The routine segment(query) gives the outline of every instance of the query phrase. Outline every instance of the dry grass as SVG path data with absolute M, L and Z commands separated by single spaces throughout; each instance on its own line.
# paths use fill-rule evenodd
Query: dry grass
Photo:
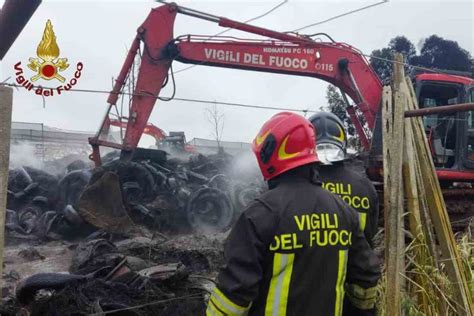
M 403 291 L 402 309 L 405 315 L 418 316 L 458 315 L 456 310 L 460 308 L 453 299 L 453 294 L 452 285 L 446 275 L 444 262 L 453 258 L 441 258 L 437 267 L 429 253 L 427 245 L 423 242 L 422 235 L 418 238 L 414 238 L 411 243 L 407 246 L 405 251 L 406 263 L 404 279 L 406 280 L 406 285 L 404 293 Z M 474 298 L 474 240 L 472 232 L 472 223 L 470 227 L 465 233 L 456 235 L 457 244 L 465 272 L 469 283 L 470 295 Z M 377 305 L 378 315 L 387 316 L 384 304 L 386 277 L 385 279 L 385 272 L 378 286 L 379 301 Z

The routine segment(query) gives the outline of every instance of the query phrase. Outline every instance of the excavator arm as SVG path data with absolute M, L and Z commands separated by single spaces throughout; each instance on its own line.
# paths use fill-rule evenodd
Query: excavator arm
M 312 77 L 326 81 L 338 87 L 352 98 L 363 113 L 366 118 L 370 128 L 373 128 L 376 113 L 380 102 L 382 85 L 376 74 L 372 70 L 363 56 L 356 50 L 347 44 L 339 43 L 319 43 L 314 41 L 299 43 L 269 40 L 263 41 L 243 41 L 231 38 L 217 38 L 207 41 L 197 36 L 179 36 L 169 48 L 172 58 L 181 62 L 239 69 Z
M 166 134 L 163 130 L 156 126 L 151 123 L 147 123 L 143 131 L 143 134 L 146 134 L 151 136 L 155 139 L 156 143 L 158 143 L 164 139 L 165 139 L 166 135 Z M 123 117 L 120 119 L 109 119 L 109 125 L 112 126 L 123 128 L 127 128 L 128 118 Z
M 334 42 L 318 42 L 306 36 L 278 32 L 212 15 L 172 4 L 166 4 L 152 10 L 146 20 L 139 28 L 120 73 L 108 98 L 109 107 L 100 130 L 90 141 L 93 148 L 93 161 L 100 166 L 100 156 L 99 145 L 122 149 L 122 158 L 128 159 L 140 140 L 154 106 L 168 75 L 171 65 L 174 60 L 186 63 L 311 77 L 326 81 L 338 87 L 355 102 L 355 107 L 349 105 L 347 109 L 364 147 L 369 150 L 369 141 L 361 121 L 356 113 L 356 107 L 360 110 L 370 129 L 373 129 L 382 94 L 382 83 L 361 53 L 350 45 Z M 136 55 L 140 50 L 140 43 L 143 43 L 140 68 L 130 110 L 127 126 L 122 144 L 115 144 L 100 138 L 110 121 L 109 113 L 116 103 L 126 81 Z M 180 13 L 217 23 L 222 26 L 270 38 L 265 40 L 245 40 L 229 37 L 208 37 L 188 35 L 175 38 L 173 34 L 174 19 Z

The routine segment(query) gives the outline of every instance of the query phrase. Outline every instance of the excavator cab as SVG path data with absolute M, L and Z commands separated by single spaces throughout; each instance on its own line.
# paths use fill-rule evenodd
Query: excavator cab
M 460 172 L 465 171 L 474 171 L 474 111 L 467 112 L 459 112 L 452 114 L 446 114 L 442 113 L 429 115 L 423 117 L 424 126 L 427 134 L 434 162 L 437 169 L 455 170 Z M 466 77 L 457 76 L 445 74 L 420 74 L 415 77 L 415 83 L 417 96 L 420 108 L 434 107 L 450 105 L 473 102 L 474 96 L 474 80 Z

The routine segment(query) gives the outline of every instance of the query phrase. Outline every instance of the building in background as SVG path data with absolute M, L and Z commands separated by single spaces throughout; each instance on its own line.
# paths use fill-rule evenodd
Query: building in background
M 12 122 L 11 139 L 12 152 L 17 152 L 21 155 L 25 155 L 43 162 L 61 158 L 68 155 L 79 155 L 87 157 L 91 152 L 91 148 L 88 142 L 88 138 L 94 136 L 96 132 L 71 131 L 47 126 L 41 123 L 17 122 Z M 218 144 L 215 140 L 199 138 L 194 138 L 186 143 L 196 152 L 204 154 L 214 154 L 218 152 Z M 226 153 L 233 155 L 245 152 L 250 152 L 251 147 L 251 143 L 224 141 L 219 141 L 220 145 Z M 120 134 L 117 132 L 109 134 L 110 140 L 120 139 Z M 170 133 L 171 138 L 176 135 Z
M 194 138 L 190 141 L 186 143 L 191 146 L 195 149 L 196 153 L 197 152 L 205 154 L 214 154 L 218 152 L 218 141 L 214 140 L 199 138 Z M 220 147 L 222 147 L 225 152 L 233 155 L 252 150 L 251 149 L 251 143 L 238 142 L 224 141 L 219 141 Z
M 88 142 L 88 138 L 94 136 L 95 132 L 84 132 L 64 130 L 47 126 L 41 123 L 12 122 L 11 139 L 12 152 L 16 150 L 20 147 L 26 155 L 34 155 L 29 158 L 35 158 L 42 161 L 47 161 L 63 157 L 71 154 L 84 155 L 88 156 L 91 151 L 91 148 Z

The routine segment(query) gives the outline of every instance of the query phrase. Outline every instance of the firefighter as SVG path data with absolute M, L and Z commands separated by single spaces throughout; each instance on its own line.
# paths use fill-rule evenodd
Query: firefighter
M 316 131 L 316 139 L 318 156 L 322 165 L 319 169 L 319 175 L 325 189 L 340 196 L 343 200 L 358 212 L 360 226 L 370 244 L 372 245 L 372 240 L 377 231 L 379 211 L 378 197 L 374 186 L 370 180 L 366 176 L 365 170 L 356 171 L 354 165 L 349 165 L 346 159 L 347 138 L 344 126 L 341 120 L 334 114 L 327 112 L 318 112 L 309 118 Z
M 206 315 L 230 315 L 234 316 L 247 315 L 303 316 L 308 315 L 373 315 L 376 296 L 375 286 L 380 276 L 379 263 L 359 227 L 357 212 L 352 209 L 338 197 L 323 189 L 315 177 L 317 158 L 315 147 L 314 128 L 308 120 L 296 114 L 284 112 L 276 115 L 266 122 L 253 142 L 252 147 L 264 178 L 268 182 L 269 190 L 253 201 L 240 216 L 230 233 L 225 245 L 225 264 L 218 275 L 217 284 L 209 300 Z

